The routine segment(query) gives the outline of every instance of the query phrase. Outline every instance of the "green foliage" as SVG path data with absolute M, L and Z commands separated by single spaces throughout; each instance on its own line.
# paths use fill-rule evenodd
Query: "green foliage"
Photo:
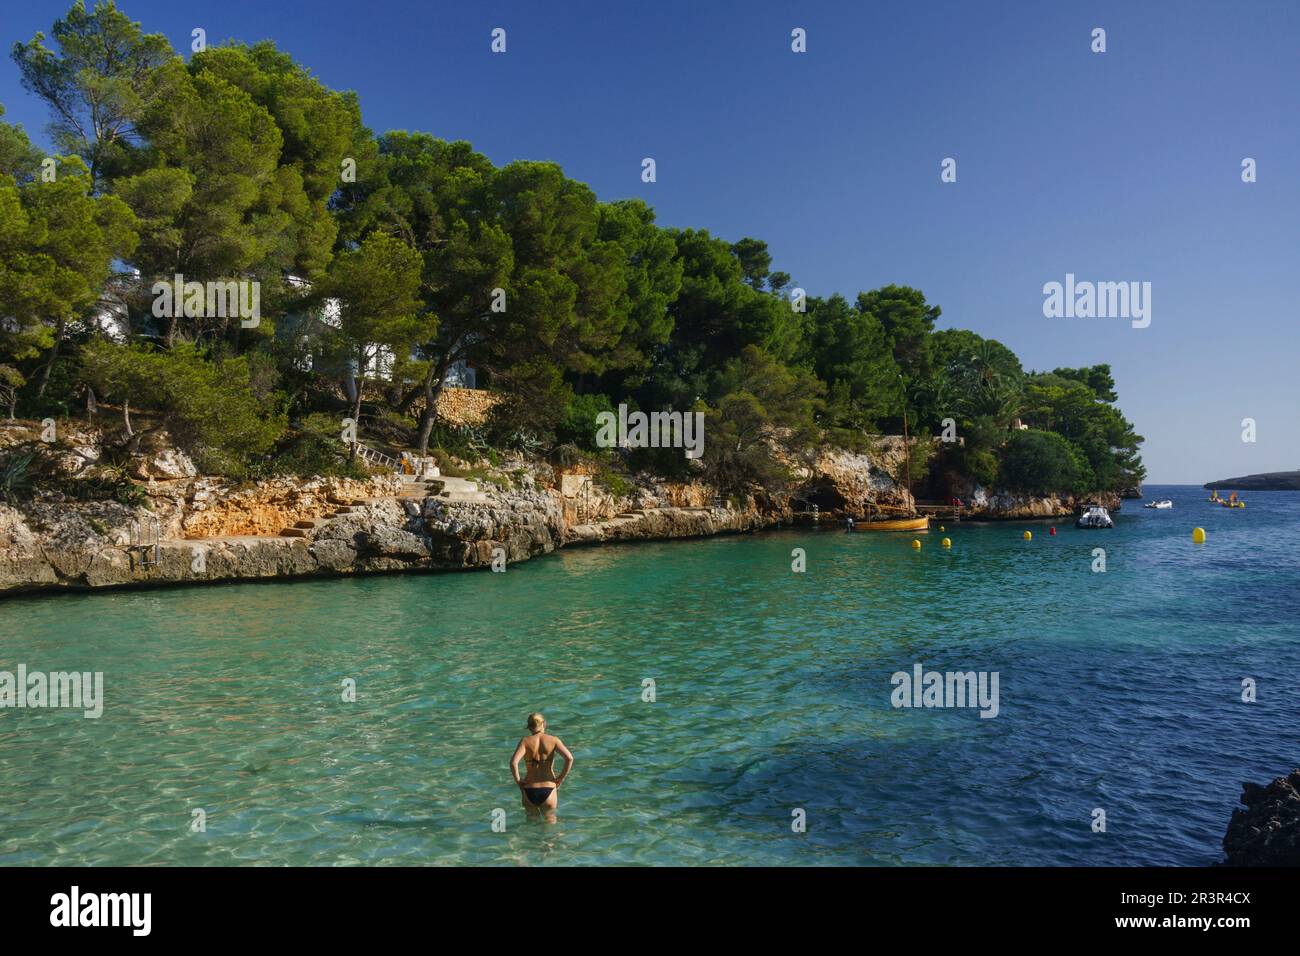
M 0 177 L 10 176 L 19 184 L 29 181 L 34 177 L 44 155 L 31 144 L 22 127 L 0 122 Z M 5 110 L 3 104 L 0 104 L 0 119 L 4 116 Z
M 195 346 L 179 342 L 169 353 L 146 346 L 122 346 L 96 339 L 82 350 L 84 376 L 107 398 L 153 411 L 158 424 L 130 437 L 132 446 L 138 446 L 141 435 L 166 428 L 208 473 L 240 475 L 249 458 L 267 452 L 286 429 L 286 417 L 283 408 L 261 403 L 251 388 L 249 360 L 244 356 L 212 360 Z
M 92 196 L 90 176 L 78 158 L 65 158 L 54 181 L 31 180 L 20 186 L 12 177 L 0 175 L 0 314 L 11 320 L 0 326 L 0 361 L 15 362 L 34 357 L 54 343 L 56 334 L 49 323 L 74 319 L 93 305 L 108 277 L 113 258 L 129 254 L 137 242 L 134 216 L 118 198 Z
M 745 269 L 731 245 L 703 230 L 670 230 L 683 270 L 681 291 L 670 309 L 675 327 L 671 350 L 679 361 L 697 352 L 703 365 L 717 370 L 750 346 L 755 346 L 784 361 L 792 359 L 799 347 L 799 322 L 789 304 L 778 296 L 762 292 L 745 280 Z
M 148 111 L 169 98 L 169 87 L 160 80 L 159 68 L 173 59 L 173 52 L 164 34 L 146 34 L 109 0 L 100 0 L 89 13 L 82 0 L 76 0 L 66 16 L 55 21 L 50 34 L 57 48 L 46 47 L 46 35 L 38 33 L 29 43 L 15 43 L 12 53 L 24 87 L 46 102 L 52 113 L 50 131 L 59 150 L 82 157 L 96 182 L 134 148 L 136 125 Z
M 1080 493 L 1087 490 L 1088 479 L 1085 473 L 1086 463 L 1080 461 L 1082 457 L 1066 438 L 1052 432 L 1028 430 L 1015 432 L 1006 444 L 1000 472 L 1003 483 L 1011 490 L 1040 495 L 1056 493 Z
M 933 454 L 933 447 L 928 441 L 919 441 L 913 438 L 908 446 L 906 465 L 898 469 L 895 480 L 901 484 L 910 479 L 913 486 L 918 485 L 924 482 L 928 473 Z
M 1102 365 L 1089 369 L 1063 370 L 1071 374 L 1041 373 L 1028 376 L 1026 394 L 1026 421 L 1037 428 L 1051 430 L 1070 440 L 1081 452 L 1087 468 L 1088 490 L 1113 490 L 1137 483 L 1145 477 L 1138 450 L 1143 439 L 1135 433 L 1132 426 L 1106 396 L 1115 394 L 1109 367 Z
M 597 424 L 597 416 L 604 412 L 616 412 L 615 406 L 607 396 L 594 394 L 572 395 L 569 401 L 564 416 L 555 429 L 555 437 L 558 442 L 571 444 L 581 449 L 593 452 L 600 450 L 596 442 Z
M 300 420 L 275 447 L 266 464 L 271 467 L 255 467 L 252 471 L 270 474 L 290 474 L 303 477 L 322 476 L 336 476 L 363 479 L 369 474 L 363 463 L 350 455 L 348 447 L 341 439 L 341 430 L 338 416 L 327 413 L 314 413 Z
M 39 453 L 35 448 L 10 448 L 0 459 L 0 498 L 10 505 L 31 496 L 33 485 L 32 465 L 36 460 Z
M 492 410 L 488 427 L 497 442 L 507 442 L 522 432 L 544 441 L 553 437 L 556 423 L 561 421 L 570 405 L 573 390 L 564 382 L 562 370 L 548 357 L 536 356 L 521 362 L 498 376 L 497 384 L 502 400 Z
M 790 484 L 791 473 L 787 463 L 806 454 L 818 437 L 815 416 L 820 407 L 824 386 L 808 371 L 789 368 L 754 346 L 747 346 L 738 358 L 727 364 L 718 382 L 716 403 L 706 411 L 703 463 L 705 476 L 720 490 L 742 490 L 756 484 L 773 493 Z
M 138 129 L 149 140 L 129 172 L 112 178 L 112 189 L 130 205 L 142 222 L 143 240 L 134 261 L 147 281 L 160 277 L 168 281 L 177 272 L 189 280 L 205 281 L 236 277 L 259 271 L 268 274 L 270 264 L 289 266 L 276 252 L 292 231 L 289 217 L 280 207 L 280 197 L 293 175 L 280 176 L 278 162 L 283 138 L 272 117 L 244 91 L 194 62 L 188 71 L 178 61 L 165 66 L 172 92 L 165 102 L 156 103 L 139 122 Z
M 482 456 L 489 449 L 484 429 L 473 426 L 457 426 L 438 421 L 434 426 L 430 436 L 434 454 L 454 455 L 465 460 L 473 460 Z
M 101 463 L 89 466 L 80 475 L 70 476 L 62 473 L 57 466 L 55 450 L 61 447 L 35 442 L 26 442 L 0 451 L 0 500 L 13 504 L 33 498 L 38 491 L 54 492 L 74 500 L 112 500 L 131 507 L 151 507 L 151 501 L 144 486 L 132 480 L 124 468 L 118 465 Z
M 65 362 L 57 364 L 52 368 L 43 394 L 38 396 L 39 380 L 36 375 L 24 383 L 17 396 L 18 406 L 25 417 L 40 419 L 47 417 L 68 418 L 84 407 L 84 386 L 78 369 L 73 363 Z
M 673 328 L 669 307 L 676 299 L 681 288 L 683 265 L 676 255 L 676 246 L 668 232 L 654 225 L 655 212 L 641 200 L 624 200 L 599 206 L 597 238 L 601 242 L 616 243 L 622 251 L 624 285 L 612 309 L 607 354 L 593 363 L 593 367 L 632 370 L 643 373 L 652 361 L 654 350 L 668 342 Z
M 962 473 L 972 481 L 987 489 L 996 487 L 999 480 L 999 461 L 997 455 L 988 448 L 978 448 L 966 449 L 960 459 L 961 463 L 960 468 Z
M 924 382 L 931 374 L 933 359 L 931 352 L 930 334 L 941 312 L 938 306 L 928 305 L 922 291 L 904 286 L 890 285 L 883 288 L 858 294 L 857 306 L 860 311 L 874 317 L 880 322 L 894 358 L 907 381 L 914 384 Z
M 431 448 L 430 453 L 434 458 L 441 475 L 450 477 L 465 478 L 470 470 L 455 463 L 450 452 L 440 447 Z
M 368 133 L 362 125 L 359 105 L 354 94 L 332 91 L 268 40 L 250 46 L 238 43 L 208 48 L 192 57 L 190 67 L 194 76 L 213 76 L 243 91 L 255 104 L 270 115 L 281 138 L 275 181 L 263 197 L 277 207 L 270 219 L 284 223 L 285 228 L 272 248 L 271 263 L 309 277 L 321 275 L 329 262 L 338 230 L 328 205 L 339 184 L 342 160 L 358 155 L 354 147 Z
M 340 318 L 337 336 L 342 342 L 343 354 L 356 361 L 358 368 L 364 369 L 386 347 L 396 352 L 408 352 L 421 335 L 425 322 L 420 313 L 419 289 L 421 278 L 422 260 L 418 252 L 401 240 L 379 233 L 369 235 L 356 249 L 343 253 L 335 260 L 328 285 L 329 291 L 340 302 Z M 359 386 L 356 405 L 360 407 L 361 391 Z
M 594 478 L 597 483 L 605 488 L 614 496 L 620 498 L 626 497 L 632 493 L 634 487 L 625 476 L 614 470 L 608 463 L 600 465 Z
M 851 306 L 838 294 L 826 300 L 810 300 L 808 315 L 807 359 L 815 373 L 829 388 L 827 419 L 832 426 L 862 431 L 873 430 L 879 421 L 901 412 L 902 393 L 899 368 L 890 350 L 884 327 L 876 317 Z

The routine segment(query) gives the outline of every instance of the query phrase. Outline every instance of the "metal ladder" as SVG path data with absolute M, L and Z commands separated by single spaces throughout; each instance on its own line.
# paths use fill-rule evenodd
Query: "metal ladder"
M 130 539 L 127 548 L 133 572 L 145 573 L 150 567 L 157 567 L 161 562 L 161 533 L 160 521 L 155 515 L 142 519 L 135 519 L 130 528 Z
M 365 462 L 397 472 L 401 472 L 401 464 L 399 460 L 369 447 L 359 442 L 353 442 L 352 447 L 354 453 Z

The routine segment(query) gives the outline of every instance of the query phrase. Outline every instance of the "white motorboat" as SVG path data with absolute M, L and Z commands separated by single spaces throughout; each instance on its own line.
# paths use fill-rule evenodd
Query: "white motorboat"
M 1078 519 L 1076 523 L 1078 528 L 1092 529 L 1113 528 L 1113 521 L 1109 515 L 1107 509 L 1101 506 L 1090 506 Z
M 1143 508 L 1154 509 L 1171 509 L 1173 505 L 1172 501 L 1168 499 L 1157 500 L 1145 504 Z

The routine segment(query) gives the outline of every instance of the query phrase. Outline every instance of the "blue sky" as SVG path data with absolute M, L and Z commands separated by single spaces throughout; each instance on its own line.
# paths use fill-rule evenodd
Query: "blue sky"
M 465 138 L 495 161 L 550 158 L 605 199 L 639 196 L 653 204 L 663 225 L 703 227 L 731 241 L 749 234 L 768 241 L 775 263 L 812 294 L 853 293 L 892 282 L 917 286 L 944 309 L 940 325 L 968 328 L 1011 346 L 1031 369 L 1110 362 L 1123 409 L 1141 433 L 1151 482 L 1197 483 L 1244 473 L 1300 468 L 1300 381 L 1295 374 L 1300 236 L 1300 4 L 1289 2 L 803 2 L 438 2 L 434 0 L 221 0 L 120 0 L 120 8 L 185 51 L 196 25 L 213 41 L 272 39 L 334 87 L 357 90 L 369 127 L 421 129 L 447 139 Z M 1122 319 L 1044 318 L 1042 287 L 1068 273 L 1082 280 L 1152 282 L 1152 325 L 1138 330 Z M 49 26 L 69 5 L 61 0 L 5 1 L 3 40 L 9 45 Z M 0 64 L 0 103 L 40 141 L 47 117 L 7 57 Z M 488 48 L 493 27 L 507 30 L 507 54 L 494 56 Z M 808 53 L 789 50 L 793 27 L 807 29 Z M 658 182 L 640 182 L 641 159 L 656 158 Z M 940 183 L 940 162 L 957 159 L 957 183 Z M 1092 28 L 1107 30 L 1107 53 L 1090 52 Z M 1240 181 L 1245 156 L 1258 162 L 1258 183 Z M 1241 420 L 1256 419 L 1258 442 L 1241 442 Z

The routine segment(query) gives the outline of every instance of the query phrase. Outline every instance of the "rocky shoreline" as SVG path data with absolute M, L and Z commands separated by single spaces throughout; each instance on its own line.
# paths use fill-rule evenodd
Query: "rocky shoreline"
M 1300 866 L 1300 768 L 1285 777 L 1278 777 L 1266 786 L 1245 782 L 1240 800 L 1243 806 L 1234 810 L 1222 842 L 1225 855 L 1224 866 Z
M 777 501 L 721 497 L 702 483 L 635 477 L 617 494 L 578 470 L 562 472 L 541 461 L 508 461 L 499 468 L 493 485 L 450 478 L 420 484 L 390 473 L 366 479 L 282 477 L 243 483 L 199 475 L 185 454 L 165 443 L 131 462 L 131 476 L 141 482 L 147 500 L 131 504 L 46 493 L 0 508 L 0 594 L 379 573 L 466 570 L 515 563 L 565 547 L 643 540 L 667 540 L 740 533 L 803 522 L 838 524 L 881 504 L 908 509 L 914 500 L 893 478 L 903 454 L 902 439 L 884 437 L 872 455 L 828 450 L 797 472 L 798 487 Z M 1080 504 L 1075 499 L 994 494 L 972 485 L 963 520 L 1024 520 L 1070 516 Z M 91 473 L 99 457 L 98 434 L 89 431 L 67 437 L 59 448 L 63 468 L 73 477 Z
M 193 584 L 375 573 L 471 570 L 516 563 L 566 547 L 613 542 L 690 538 L 751 531 L 774 525 L 782 517 L 748 508 L 688 506 L 647 503 L 630 512 L 576 525 L 566 521 L 564 504 L 553 491 L 517 491 L 487 494 L 487 501 L 445 501 L 435 496 L 417 499 L 388 496 L 353 499 L 297 536 L 262 534 L 223 534 L 194 538 L 161 536 L 156 544 L 131 545 L 139 536 L 140 511 L 113 503 L 35 504 L 20 509 L 0 505 L 0 595 L 38 591 Z M 309 515 L 337 492 L 336 488 L 317 489 L 302 514 Z M 191 514 L 169 523 L 184 526 Z

